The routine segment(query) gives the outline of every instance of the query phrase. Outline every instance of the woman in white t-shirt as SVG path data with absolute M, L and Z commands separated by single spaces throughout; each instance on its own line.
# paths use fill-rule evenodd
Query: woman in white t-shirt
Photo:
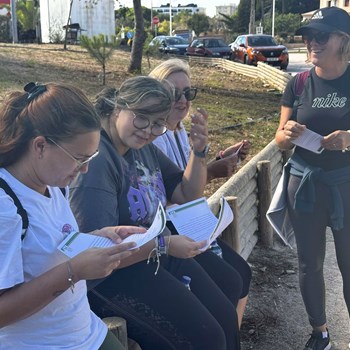
M 27 212 L 29 223 L 25 236 L 21 237 L 24 222 L 11 197 L 0 187 L 0 349 L 35 349 L 106 350 L 123 348 L 116 338 L 107 331 L 107 327 L 90 309 L 86 295 L 86 280 L 106 277 L 120 264 L 120 260 L 132 254 L 127 250 L 135 244 L 119 244 L 110 248 L 91 248 L 70 259 L 56 249 L 60 242 L 71 232 L 78 231 L 78 226 L 64 194 L 70 183 L 78 174 L 87 172 L 90 160 L 96 156 L 100 137 L 100 121 L 91 104 L 81 91 L 70 86 L 51 83 L 45 84 L 28 83 L 25 87 L 25 92 L 12 92 L 4 102 L 0 114 L 0 178 L 6 182 Z M 145 231 L 136 227 L 106 227 L 93 233 L 98 235 L 108 237 L 118 243 L 129 233 Z

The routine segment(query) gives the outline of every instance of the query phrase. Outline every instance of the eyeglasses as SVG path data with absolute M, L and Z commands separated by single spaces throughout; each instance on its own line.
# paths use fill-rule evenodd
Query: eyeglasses
M 91 156 L 87 159 L 83 161 L 80 160 L 75 157 L 69 152 L 68 151 L 53 140 L 51 138 L 47 138 L 47 140 L 48 140 L 54 144 L 59 148 L 68 156 L 77 163 L 77 170 L 79 170 L 88 163 L 99 154 L 99 152 L 98 150 Z
M 158 121 L 153 123 L 152 124 L 148 118 L 138 115 L 136 115 L 131 109 L 130 111 L 133 115 L 133 124 L 135 128 L 140 129 L 145 129 L 151 126 L 151 134 L 154 136 L 160 136 L 164 134 L 167 130 L 166 123 L 161 123 Z
M 308 32 L 303 35 L 302 38 L 305 44 L 307 44 L 314 40 L 319 44 L 321 45 L 325 45 L 328 41 L 331 35 L 331 33 L 327 32 L 322 32 L 316 31 L 318 32 Z
M 197 89 L 195 88 L 187 88 L 183 90 L 182 90 L 175 88 L 175 102 L 178 102 L 181 98 L 183 94 L 187 101 L 191 101 L 195 99 L 197 93 Z

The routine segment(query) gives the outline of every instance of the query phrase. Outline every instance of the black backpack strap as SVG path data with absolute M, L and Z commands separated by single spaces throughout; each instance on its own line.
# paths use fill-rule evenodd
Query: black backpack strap
M 22 220 L 22 229 L 21 240 L 25 239 L 26 232 L 29 224 L 27 212 L 26 212 L 18 198 L 14 192 L 8 184 L 4 179 L 0 178 L 0 188 L 2 188 L 6 193 L 8 195 L 13 199 L 14 203 L 17 208 L 17 213 L 21 216 Z

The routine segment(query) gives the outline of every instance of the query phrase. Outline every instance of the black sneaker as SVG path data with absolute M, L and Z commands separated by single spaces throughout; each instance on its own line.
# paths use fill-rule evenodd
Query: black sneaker
M 313 331 L 310 338 L 307 342 L 304 348 L 304 350 L 330 350 L 331 348 L 331 344 L 329 334 L 329 332 L 327 338 L 323 338 L 322 332 L 317 331 Z

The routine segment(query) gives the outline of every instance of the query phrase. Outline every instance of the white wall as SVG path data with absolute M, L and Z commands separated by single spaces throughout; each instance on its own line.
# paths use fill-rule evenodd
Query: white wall
M 110 36 L 115 34 L 114 7 L 114 0 L 97 0 L 97 4 L 91 5 L 89 1 L 81 0 L 73 0 L 73 3 L 71 15 L 71 23 L 79 23 L 81 28 L 85 30 L 81 33 L 92 38 L 92 36 L 102 34 Z M 46 43 L 50 42 L 50 32 L 51 34 L 58 32 L 64 35 L 63 27 L 67 22 L 69 12 L 70 0 L 40 0 L 40 10 L 41 24 L 42 42 Z

